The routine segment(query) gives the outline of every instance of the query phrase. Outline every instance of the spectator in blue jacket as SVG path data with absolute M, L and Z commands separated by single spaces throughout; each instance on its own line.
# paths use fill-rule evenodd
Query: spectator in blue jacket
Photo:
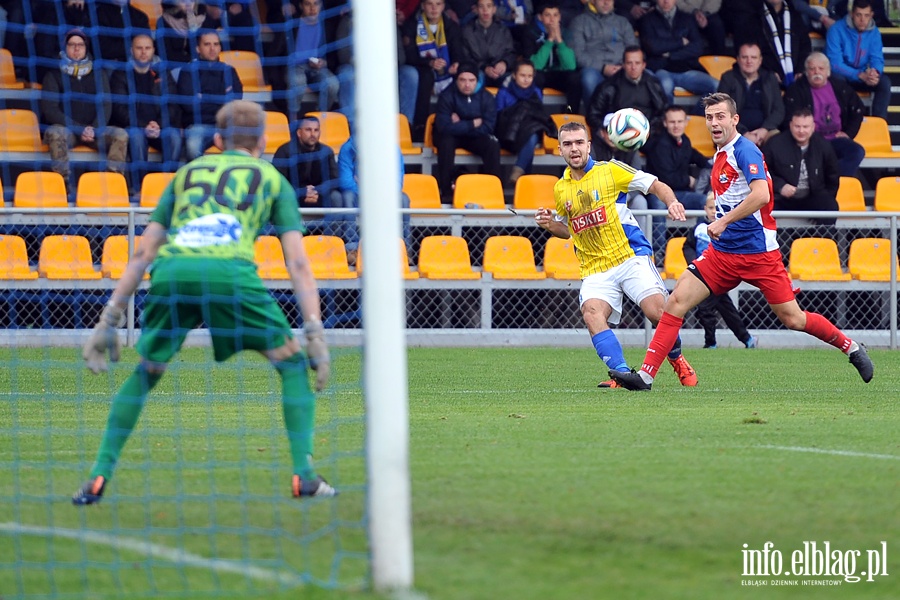
M 455 82 L 440 94 L 437 105 L 434 129 L 434 138 L 438 155 L 438 180 L 444 202 L 452 202 L 452 176 L 456 148 L 463 148 L 481 157 L 485 173 L 500 177 L 500 144 L 494 133 L 497 115 L 494 97 L 482 88 L 478 88 L 478 67 L 472 64 L 465 63 L 459 66 Z
M 826 39 L 826 54 L 831 62 L 832 74 L 846 80 L 854 90 L 873 93 L 872 114 L 886 119 L 891 93 L 891 82 L 884 70 L 885 65 L 881 32 L 876 28 L 873 16 L 874 12 L 869 0 L 856 0 L 849 15 L 834 24 L 828 31 Z
M 231 66 L 219 61 L 221 50 L 221 44 L 218 33 L 214 31 L 204 31 L 199 35 L 197 50 L 198 58 L 181 69 L 177 85 L 177 93 L 181 103 L 181 125 L 185 129 L 184 142 L 188 161 L 195 159 L 211 146 L 216 132 L 215 117 L 219 109 L 231 100 L 241 99 L 243 92 L 242 84 L 236 70 Z
M 336 208 L 359 208 L 358 154 L 354 136 L 352 135 L 340 148 L 338 163 L 338 180 L 342 201 Z M 352 213 L 326 214 L 326 230 L 330 230 L 330 234 L 339 236 L 344 240 L 348 256 L 348 262 L 351 266 L 355 266 L 358 257 L 359 235 L 357 221 L 357 215 Z M 410 198 L 402 191 L 405 168 L 402 153 L 398 145 L 397 149 L 399 160 L 399 181 L 401 192 L 401 207 L 408 210 L 410 204 Z M 402 219 L 403 225 L 402 235 L 407 248 L 410 248 L 411 237 L 410 222 L 410 214 L 404 214 Z

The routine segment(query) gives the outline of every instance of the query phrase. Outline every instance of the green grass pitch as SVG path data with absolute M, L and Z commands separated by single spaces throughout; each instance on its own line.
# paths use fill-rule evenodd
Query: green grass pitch
M 416 589 L 431 599 L 490 600 L 900 598 L 900 376 L 900 352 L 872 351 L 876 378 L 865 386 L 842 354 L 832 349 L 798 350 L 686 349 L 702 383 L 696 389 L 682 389 L 666 365 L 650 394 L 597 389 L 604 371 L 591 349 L 441 348 L 409 350 L 411 456 Z M 0 355 L 0 598 L 7 600 L 23 590 L 32 598 L 111 598 L 115 589 L 134 597 L 201 597 L 349 599 L 378 597 L 355 589 L 366 580 L 362 441 L 363 430 L 358 351 L 337 349 L 334 386 L 318 400 L 320 471 L 345 491 L 336 502 L 300 503 L 287 498 L 289 467 L 273 373 L 251 356 L 212 368 L 208 350 L 187 349 L 151 398 L 101 506 L 72 508 L 67 498 L 85 477 L 105 421 L 109 394 L 130 371 L 136 356 L 128 351 L 110 376 L 93 377 L 81 368 L 78 350 L 4 349 Z M 856 571 L 865 570 L 866 551 L 887 545 L 887 576 L 832 587 L 776 586 L 781 581 L 842 578 L 743 577 L 742 548 L 761 549 L 768 540 L 783 554 L 787 571 L 792 553 L 808 541 L 862 554 Z M 110 544 L 110 539 L 139 539 L 223 563 L 177 564 L 167 556 Z M 267 582 L 218 568 L 248 556 L 285 579 Z M 50 535 L 47 531 L 79 531 L 85 528 L 109 534 L 100 541 Z M 316 583 L 338 581 L 352 589 L 321 589 Z M 643 351 L 629 348 L 625 358 L 637 364 Z M 765 588 L 742 585 L 748 580 L 766 581 Z M 274 527 L 287 533 L 276 538 L 266 533 Z

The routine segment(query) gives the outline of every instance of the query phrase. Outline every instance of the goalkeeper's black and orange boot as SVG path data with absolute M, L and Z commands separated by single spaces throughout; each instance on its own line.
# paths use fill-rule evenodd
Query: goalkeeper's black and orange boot
M 72 500 L 73 504 L 78 506 L 98 503 L 101 499 L 106 485 L 106 479 L 102 476 L 96 476 L 88 481 L 73 495 Z
M 600 382 L 597 387 L 600 388 L 610 388 L 612 389 L 617 388 L 621 388 L 622 386 L 618 384 L 615 380 L 611 379 L 604 381 Z
M 294 498 L 305 497 L 332 497 L 336 496 L 340 493 L 320 476 L 310 480 L 302 480 L 300 476 L 295 474 L 292 479 L 292 494 Z
M 672 366 L 682 385 L 688 387 L 693 387 L 698 385 L 698 379 L 694 370 L 682 354 L 679 358 L 674 360 L 670 358 L 667 359 Z

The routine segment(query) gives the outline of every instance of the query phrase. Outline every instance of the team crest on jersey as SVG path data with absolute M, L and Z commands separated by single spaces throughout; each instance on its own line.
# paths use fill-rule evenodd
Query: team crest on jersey
M 566 201 L 565 204 L 565 209 L 567 213 L 571 213 L 572 209 L 573 209 L 573 205 L 571 201 Z
M 174 242 L 177 245 L 185 247 L 204 247 L 230 244 L 239 240 L 242 233 L 242 226 L 233 215 L 223 214 L 209 214 L 194 219 L 182 226 L 179 230 Z
M 595 189 L 596 190 L 592 190 L 593 200 L 595 202 L 600 202 L 600 200 L 599 191 Z
M 728 176 L 725 172 L 721 172 L 719 176 L 719 183 L 724 184 L 728 182 Z
M 571 220 L 572 231 L 577 234 L 587 229 L 601 225 L 607 224 L 607 214 L 605 206 L 601 206 L 596 209 L 582 215 L 575 217 Z
M 748 169 L 750 173 L 751 174 L 755 175 L 759 173 L 759 169 L 757 164 L 750 164 L 748 168 Z

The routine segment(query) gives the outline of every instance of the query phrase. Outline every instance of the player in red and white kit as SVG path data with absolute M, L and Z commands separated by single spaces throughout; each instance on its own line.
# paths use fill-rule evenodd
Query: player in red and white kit
M 664 311 L 650 344 L 640 371 L 628 373 L 610 371 L 610 376 L 621 386 L 631 390 L 650 390 L 652 382 L 681 328 L 685 314 L 711 294 L 720 295 L 728 292 L 744 281 L 760 289 L 774 313 L 787 328 L 807 333 L 843 351 L 866 383 L 872 379 L 874 368 L 864 346 L 850 339 L 822 315 L 801 310 L 797 302 L 776 241 L 776 223 L 771 214 L 774 200 L 772 182 L 760 150 L 737 132 L 738 116 L 734 100 L 725 93 L 716 93 L 703 98 L 707 127 L 717 148 L 711 174 L 712 189 L 716 198 L 716 220 L 708 226 L 707 231 L 712 241 L 705 253 L 692 262 L 680 277 L 666 303 Z

